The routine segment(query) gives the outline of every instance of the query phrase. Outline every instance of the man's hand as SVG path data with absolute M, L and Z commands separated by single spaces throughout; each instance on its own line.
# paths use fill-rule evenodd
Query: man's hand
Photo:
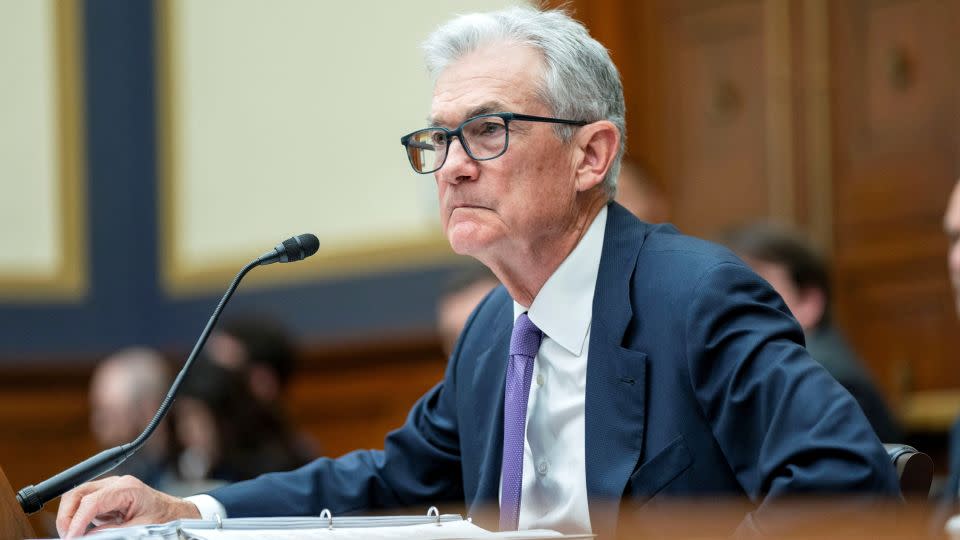
M 178 498 L 154 490 L 132 476 L 121 476 L 108 478 L 83 484 L 63 495 L 59 508 L 56 524 L 58 532 L 62 537 L 69 538 L 112 527 L 166 522 L 186 518 L 201 518 L 200 513 L 195 505 Z

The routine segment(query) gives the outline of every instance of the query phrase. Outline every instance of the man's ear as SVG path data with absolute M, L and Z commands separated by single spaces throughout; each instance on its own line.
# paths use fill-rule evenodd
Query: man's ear
M 578 192 L 584 192 L 596 186 L 602 182 L 619 148 L 620 134 L 616 126 L 611 122 L 603 120 L 583 126 L 577 131 L 575 139 L 578 151 L 575 172 Z

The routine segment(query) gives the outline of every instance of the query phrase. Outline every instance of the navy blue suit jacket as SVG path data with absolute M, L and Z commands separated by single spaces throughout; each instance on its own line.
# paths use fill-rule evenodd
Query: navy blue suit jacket
M 802 331 L 772 288 L 724 248 L 677 233 L 673 227 L 643 224 L 617 204 L 610 204 L 593 306 L 585 399 L 586 480 L 594 532 L 609 532 L 616 521 L 616 502 L 643 504 L 655 497 L 672 496 L 738 495 L 763 507 L 789 494 L 870 492 L 895 497 L 899 492 L 895 472 L 882 446 L 855 401 L 804 349 Z M 337 459 L 320 459 L 292 472 L 270 474 L 211 492 L 233 516 L 274 515 L 316 515 L 328 507 L 334 515 L 385 507 L 420 508 L 431 502 L 456 500 L 471 512 L 497 504 L 501 461 L 504 381 L 513 316 L 511 299 L 502 287 L 490 294 L 472 315 L 449 362 L 444 379 L 414 405 L 404 426 L 386 436 L 384 450 L 358 450 Z

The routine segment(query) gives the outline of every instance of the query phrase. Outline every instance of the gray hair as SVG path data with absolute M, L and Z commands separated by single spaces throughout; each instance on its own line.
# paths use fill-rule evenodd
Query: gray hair
M 616 155 L 603 181 L 603 189 L 611 200 L 615 197 L 620 164 L 625 148 L 625 106 L 619 74 L 605 47 L 589 35 L 585 27 L 561 10 L 542 11 L 531 7 L 519 6 L 495 12 L 460 15 L 435 30 L 422 45 L 428 70 L 435 81 L 448 65 L 471 52 L 490 44 L 508 42 L 531 47 L 542 53 L 545 69 L 537 91 L 539 97 L 558 117 L 591 122 L 605 120 L 612 122 L 620 132 L 620 144 Z M 573 137 L 574 127 L 558 126 L 556 130 L 561 140 L 568 141 Z

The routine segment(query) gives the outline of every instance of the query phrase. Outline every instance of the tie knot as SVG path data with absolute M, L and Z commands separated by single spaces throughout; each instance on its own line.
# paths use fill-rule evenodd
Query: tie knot
M 539 328 L 529 319 L 527 313 L 523 313 L 516 319 L 513 330 L 511 339 L 510 350 L 511 355 L 521 355 L 532 358 L 536 356 L 540 346 L 543 334 Z

